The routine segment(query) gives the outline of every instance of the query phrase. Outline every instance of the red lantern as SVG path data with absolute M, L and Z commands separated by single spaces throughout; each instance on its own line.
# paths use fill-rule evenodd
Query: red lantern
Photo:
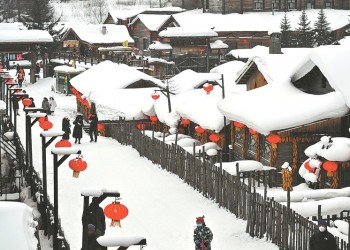
M 250 128 L 249 129 L 249 133 L 252 135 L 257 135 L 260 134 L 256 131 Z
M 308 161 L 304 163 L 304 165 L 305 169 L 306 169 L 311 172 L 314 172 L 315 170 L 315 169 L 311 167 L 309 163 L 311 161 Z
M 38 120 L 39 124 L 44 121 L 47 121 L 48 120 L 47 116 L 42 117 L 38 118 Z
M 267 141 L 271 143 L 272 144 L 277 144 L 281 142 L 281 137 L 279 135 L 275 134 L 271 134 L 267 137 Z
M 158 36 L 156 40 L 159 41 L 162 39 L 159 37 Z
M 142 124 L 138 123 L 137 125 L 136 123 L 136 128 L 140 130 L 144 130 L 145 128 L 145 124 Z
M 63 147 L 71 147 L 72 145 L 68 140 L 62 139 L 56 143 L 55 146 L 56 148 Z
M 109 225 L 114 226 L 118 225 L 117 226 L 121 227 L 120 220 L 124 219 L 128 214 L 128 208 L 125 206 L 116 201 L 108 205 L 104 208 L 104 213 L 108 218 L 112 219 L 111 224 Z
M 221 139 L 220 138 L 219 134 L 213 133 L 215 134 L 211 134 L 209 137 L 209 140 L 216 143 L 217 142 Z
M 152 99 L 156 100 L 159 99 L 160 95 L 156 93 L 154 93 L 151 95 Z
M 97 130 L 100 131 L 106 130 L 105 129 L 105 128 L 104 124 L 98 124 L 97 126 Z
M 153 122 L 151 123 L 156 123 L 158 120 L 157 116 L 150 116 L 149 119 Z
M 42 121 L 39 125 L 42 129 L 46 131 L 52 128 L 53 126 L 53 124 L 49 121 L 48 121 L 46 117 L 46 120 Z
M 213 89 L 214 88 L 212 84 L 208 83 L 207 83 L 203 85 L 203 89 L 205 90 L 207 94 L 211 94 L 210 93 Z
M 26 98 L 22 100 L 22 104 L 26 107 L 30 106 L 32 104 L 32 100 L 28 98 Z
M 244 123 L 236 122 L 237 121 L 233 122 L 233 124 L 235 127 L 242 128 L 246 125 L 242 124 Z
M 190 124 L 190 120 L 188 119 L 182 118 L 181 123 L 182 125 L 187 126 Z
M 338 166 L 336 162 L 330 161 L 327 161 L 323 162 L 322 166 L 325 170 L 329 172 L 333 172 L 337 171 Z
M 69 166 L 73 171 L 73 177 L 78 178 L 80 172 L 85 170 L 87 168 L 87 164 L 86 161 L 82 160 L 81 156 L 76 158 L 69 161 Z
M 205 132 L 205 131 L 206 130 L 199 126 L 196 126 L 195 129 L 195 130 L 197 134 L 201 134 Z

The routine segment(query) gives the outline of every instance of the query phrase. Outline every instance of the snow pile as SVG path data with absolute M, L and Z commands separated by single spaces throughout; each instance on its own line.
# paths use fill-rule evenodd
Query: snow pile
M 5 135 L 4 136 L 9 140 L 13 140 L 14 138 L 14 132 L 7 132 L 3 134 Z
M 226 49 L 230 47 L 227 44 L 220 40 L 216 40 L 215 42 L 211 43 L 210 44 L 210 48 L 213 49 Z
M 65 65 L 61 65 L 63 66 L 56 66 L 54 69 L 55 72 L 64 73 L 73 73 L 77 74 L 85 71 L 86 69 L 82 67 L 73 67 Z
M 172 50 L 173 48 L 170 44 L 164 43 L 162 43 L 158 41 L 153 41 L 153 43 L 149 45 L 149 50 Z
M 227 162 L 223 162 L 222 165 L 223 170 L 224 170 L 230 174 L 236 176 L 237 174 L 236 167 L 237 163 L 239 167 L 239 172 L 245 172 L 254 171 L 258 171 L 263 169 L 263 164 L 257 161 L 251 160 L 239 160 L 241 161 Z M 219 166 L 220 166 L 219 162 L 214 165 Z
M 33 219 L 32 209 L 26 205 L 22 203 L 18 202 L 0 202 L 0 227 L 3 229 L 0 235 L 1 249 L 7 249 L 36 250 L 38 242 L 35 236 L 36 227 L 36 223 Z
M 212 142 L 208 142 L 202 145 L 196 146 L 193 150 L 193 145 L 191 146 L 183 147 L 186 151 L 192 154 L 194 153 L 197 154 L 205 152 L 206 152 L 207 154 L 208 150 L 214 149 L 217 150 L 221 150 L 221 148 L 216 143 Z
M 126 248 L 131 246 L 139 244 L 142 240 L 145 240 L 145 238 L 140 236 L 102 236 L 98 238 L 97 237 L 97 241 L 100 245 L 108 247 L 112 247 L 117 246 L 126 247 Z

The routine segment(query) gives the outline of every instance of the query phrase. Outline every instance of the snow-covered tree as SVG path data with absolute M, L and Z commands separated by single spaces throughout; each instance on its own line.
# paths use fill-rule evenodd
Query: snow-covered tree
M 317 21 L 315 22 L 314 27 L 314 44 L 317 46 L 324 45 L 328 45 L 332 43 L 330 24 L 331 23 L 328 23 L 326 15 L 323 9 L 321 9 L 318 13 Z
M 297 31 L 299 32 L 297 38 L 296 37 L 298 47 L 312 47 L 313 45 L 313 35 L 312 28 L 310 25 L 311 21 L 309 21 L 308 17 L 305 10 L 303 10 L 299 18 L 298 26 Z
M 4 22 L 12 21 L 13 19 L 16 15 L 16 10 L 15 12 L 16 6 L 16 4 L 14 0 L 0 0 L 0 22 L 6 21 Z
M 290 21 L 288 17 L 286 11 L 282 19 L 280 24 L 281 34 L 281 47 L 291 47 L 292 41 L 291 43 L 291 38 L 289 34 L 291 30 L 291 26 Z
M 91 15 L 98 24 L 103 23 L 103 22 L 106 17 L 108 13 L 108 6 L 105 0 L 90 0 L 90 6 Z

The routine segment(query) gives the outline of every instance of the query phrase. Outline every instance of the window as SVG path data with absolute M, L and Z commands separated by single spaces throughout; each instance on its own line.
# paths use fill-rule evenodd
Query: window
M 296 0 L 288 0 L 288 8 L 289 10 L 296 9 Z
M 332 2 L 328 1 L 329 2 L 325 2 L 325 8 L 328 9 L 332 8 Z
M 263 6 L 264 4 L 263 0 L 254 0 L 254 9 L 257 10 L 263 10 Z
M 143 50 L 144 50 L 148 49 L 149 45 L 149 39 L 147 38 L 143 38 Z
M 244 130 L 245 129 L 240 129 L 238 132 L 236 129 L 235 134 L 235 143 L 241 145 L 242 145 L 242 137 Z
M 255 156 L 256 154 L 257 141 L 256 137 L 249 133 L 247 133 L 247 151 L 249 154 L 250 155 Z
M 271 145 L 266 139 L 266 136 L 265 138 L 261 138 L 260 153 L 260 157 L 266 161 L 266 162 L 270 162 Z
M 272 9 L 275 10 L 279 10 L 280 8 L 280 1 L 278 0 L 272 0 Z

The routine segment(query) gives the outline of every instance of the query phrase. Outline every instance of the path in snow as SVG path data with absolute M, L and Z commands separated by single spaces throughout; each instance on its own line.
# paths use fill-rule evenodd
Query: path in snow
M 72 171 L 68 166 L 69 159 L 60 166 L 58 171 L 59 179 L 59 213 L 65 233 L 71 245 L 71 250 L 77 250 L 81 248 L 81 218 L 83 206 L 83 199 L 80 194 L 81 188 L 100 187 L 117 190 L 122 194 L 122 203 L 128 207 L 129 211 L 128 217 L 121 221 L 122 228 L 107 227 L 106 235 L 140 235 L 146 237 L 148 245 L 145 249 L 151 250 L 182 250 L 194 248 L 193 237 L 196 216 L 205 215 L 206 224 L 212 229 L 214 236 L 212 244 L 212 249 L 225 250 L 237 249 L 244 250 L 269 250 L 278 249 L 278 247 L 261 239 L 254 239 L 245 233 L 246 221 L 236 219 L 234 215 L 222 209 L 186 184 L 176 176 L 165 171 L 148 160 L 139 156 L 138 152 L 129 146 L 123 146 L 116 141 L 109 138 L 98 137 L 98 143 L 90 143 L 88 135 L 84 134 L 80 147 L 88 166 L 87 170 L 81 173 L 78 179 L 72 177 Z M 61 121 L 64 116 L 71 117 L 71 124 L 75 115 L 76 105 L 74 96 L 68 97 L 51 91 L 51 86 L 56 79 L 48 78 L 23 88 L 35 99 L 36 106 L 40 106 L 43 96 L 48 97 L 52 96 L 56 99 L 58 106 L 54 116 L 50 116 L 49 120 L 53 122 L 54 126 L 53 130 L 61 130 Z M 40 136 L 41 128 L 36 124 L 32 127 L 34 159 L 34 166 L 41 175 L 41 145 Z M 49 149 L 47 153 L 48 171 L 48 192 L 53 202 L 53 182 L 52 157 Z M 25 140 L 24 113 L 21 109 L 18 118 L 18 131 L 24 144 Z M 113 198 L 108 198 L 100 205 L 105 206 L 111 202 Z M 109 224 L 110 220 L 107 218 L 105 223 Z M 139 249 L 137 246 L 129 249 Z

